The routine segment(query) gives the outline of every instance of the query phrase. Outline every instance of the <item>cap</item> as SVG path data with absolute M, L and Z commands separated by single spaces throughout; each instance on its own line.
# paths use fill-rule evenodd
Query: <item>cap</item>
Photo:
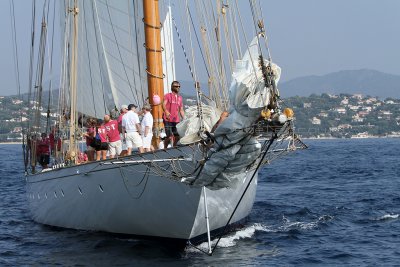
M 132 108 L 132 107 L 137 108 L 137 105 L 133 104 L 129 104 L 128 109 L 129 110 L 133 109 Z
M 151 110 L 151 106 L 147 104 L 143 106 L 143 109 L 150 111 Z
M 121 109 L 128 109 L 128 106 L 124 104 L 125 105 L 121 105 Z

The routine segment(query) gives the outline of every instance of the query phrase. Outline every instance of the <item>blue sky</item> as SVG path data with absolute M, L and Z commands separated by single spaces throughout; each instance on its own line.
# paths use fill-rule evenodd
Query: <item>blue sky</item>
M 400 61 L 400 0 L 394 0 L 300 0 L 260 0 L 270 43 L 273 60 L 281 66 L 283 71 L 282 80 L 286 81 L 298 77 L 309 75 L 321 75 L 341 70 L 366 68 L 394 74 L 400 75 L 400 70 L 398 66 Z M 17 93 L 14 67 L 10 12 L 10 0 L 0 0 L 0 26 L 2 39 L 0 43 L 1 49 L 0 72 L 1 80 L 0 95 L 8 95 Z M 18 41 L 21 71 L 22 91 L 26 93 L 27 75 L 25 70 L 29 63 L 29 33 L 31 0 L 14 0 L 16 12 Z M 181 80 L 191 80 L 185 73 Z M 245 0 L 240 0 L 239 4 L 244 4 Z M 185 2 L 182 0 L 170 2 Z

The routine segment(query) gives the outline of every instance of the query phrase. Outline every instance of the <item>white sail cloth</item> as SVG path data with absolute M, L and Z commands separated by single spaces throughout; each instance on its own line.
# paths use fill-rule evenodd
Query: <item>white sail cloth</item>
M 190 144 L 201 140 L 199 134 L 199 130 L 201 126 L 201 122 L 198 113 L 198 106 L 190 106 L 185 112 L 185 119 L 177 125 L 178 134 L 183 137 L 179 140 L 181 144 Z M 214 107 L 207 105 L 202 104 L 201 108 L 203 121 L 202 119 L 204 130 L 207 131 L 211 131 L 212 127 L 216 124 L 222 112 L 218 109 Z
M 230 101 L 231 105 L 229 115 L 217 128 L 214 135 L 215 139 L 215 143 L 213 148 L 210 153 L 200 174 L 194 181 L 189 181 L 194 186 L 206 186 L 211 189 L 217 189 L 229 187 L 235 187 L 238 180 L 236 174 L 242 172 L 260 156 L 261 150 L 261 144 L 248 131 L 258 119 L 260 115 L 260 111 L 270 103 L 270 88 L 266 88 L 261 69 L 258 63 L 258 39 L 255 38 L 249 48 L 242 60 L 236 61 L 236 66 L 230 88 Z M 280 69 L 277 65 L 271 63 L 274 74 L 276 78 L 275 81 L 279 81 Z M 266 66 L 270 63 L 265 60 L 264 62 Z

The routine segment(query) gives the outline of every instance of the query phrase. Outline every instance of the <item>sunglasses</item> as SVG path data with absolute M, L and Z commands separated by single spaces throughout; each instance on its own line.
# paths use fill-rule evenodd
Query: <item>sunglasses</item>
M 174 85 L 173 87 L 178 88 L 182 87 L 179 85 Z

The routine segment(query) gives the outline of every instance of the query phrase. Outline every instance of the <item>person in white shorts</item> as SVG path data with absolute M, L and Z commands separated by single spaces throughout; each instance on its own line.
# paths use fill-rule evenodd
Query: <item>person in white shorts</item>
M 142 138 L 144 151 L 147 152 L 154 150 L 151 145 L 152 138 L 153 134 L 152 131 L 153 121 L 153 117 L 150 111 L 151 111 L 151 106 L 149 105 L 145 105 L 142 110 L 144 115 L 141 122 Z
M 141 131 L 141 128 L 139 118 L 136 112 L 135 111 L 137 106 L 131 103 L 128 107 L 128 111 L 122 118 L 122 129 L 124 134 L 125 134 L 127 149 L 127 154 L 131 156 L 132 149 L 133 147 L 137 147 L 140 153 L 143 153 L 143 148 L 142 139 L 140 135 Z

